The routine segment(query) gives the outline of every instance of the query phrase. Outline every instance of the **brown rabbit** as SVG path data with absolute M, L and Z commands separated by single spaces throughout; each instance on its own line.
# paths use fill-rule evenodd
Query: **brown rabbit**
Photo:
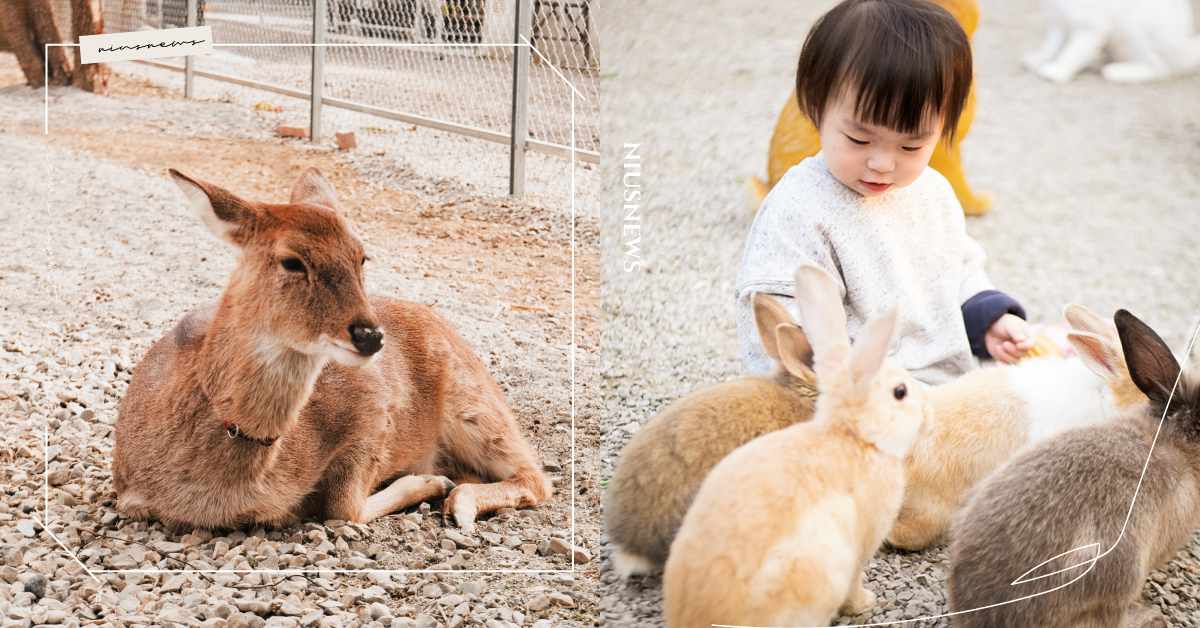
M 427 305 L 366 296 L 363 280 L 364 248 L 337 210 L 332 186 L 312 168 L 295 184 L 289 204 L 250 203 L 217 186 L 170 172 L 210 231 L 240 250 L 239 261 L 218 303 L 191 313 L 152 346 L 136 369 L 117 418 L 113 470 L 118 509 L 126 515 L 200 527 L 229 527 L 250 523 L 285 525 L 307 515 L 363 522 L 425 500 L 446 496 L 445 506 L 463 528 L 472 526 L 476 515 L 505 507 L 532 507 L 547 499 L 551 491 L 498 386 L 466 342 Z
M 615 473 L 608 486 L 604 511 L 608 536 L 616 547 L 612 558 L 614 571 L 623 576 L 660 570 L 681 522 L 707 472 L 731 451 L 761 435 L 812 417 L 817 393 L 812 352 L 804 334 L 779 302 L 760 292 L 753 300 L 756 324 L 766 352 L 778 365 L 769 376 L 743 378 L 703 388 L 669 405 L 638 431 L 623 451 Z M 779 339 L 780 329 L 786 327 L 797 342 L 781 346 Z
M 1133 412 L 1117 421 L 1067 431 L 1012 460 L 977 487 L 955 525 L 951 547 L 950 600 L 956 626 L 997 628 L 1038 626 L 1108 628 L 1167 626 L 1159 612 L 1137 605 L 1147 574 L 1170 559 L 1200 525 L 1200 375 L 1193 366 L 1180 377 L 1179 363 L 1157 333 L 1123 309 L 1114 316 L 1130 378 L 1150 400 L 1150 410 Z

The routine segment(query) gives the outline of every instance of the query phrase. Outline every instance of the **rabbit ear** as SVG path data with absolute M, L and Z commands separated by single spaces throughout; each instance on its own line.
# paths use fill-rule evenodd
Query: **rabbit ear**
M 1082 362 L 1093 372 L 1107 381 L 1123 376 L 1124 359 L 1119 346 L 1114 346 L 1114 341 L 1095 333 L 1084 331 L 1072 331 L 1067 334 L 1067 341 L 1074 347 Z
M 797 270 L 795 278 L 796 300 L 803 328 L 806 332 L 815 352 L 817 371 L 836 370 L 845 364 L 849 354 L 849 342 L 846 327 L 846 316 L 840 290 L 832 277 L 820 267 L 806 263 Z
M 883 363 L 888 351 L 896 325 L 897 313 L 896 308 L 890 308 L 883 316 L 873 319 L 865 325 L 852 351 L 850 362 L 851 374 L 854 382 L 861 385 L 870 381 L 876 375 Z
M 1128 311 L 1122 309 L 1117 312 L 1114 318 L 1127 365 L 1133 382 L 1151 400 L 1160 403 L 1165 403 L 1169 396 L 1179 375 L 1180 366 L 1167 345 L 1150 327 Z
M 785 324 L 793 324 L 792 318 L 783 305 L 766 293 L 755 293 L 752 298 L 754 318 L 762 345 L 767 355 L 776 361 L 780 360 L 776 330 L 778 326 Z
M 1064 317 L 1072 329 L 1097 335 L 1103 338 L 1110 338 L 1116 341 L 1116 331 L 1111 321 L 1105 319 L 1082 305 L 1072 303 L 1065 306 L 1063 313 Z
M 810 344 L 802 329 L 792 324 L 779 324 L 774 331 L 778 344 L 779 361 L 792 376 L 810 381 L 816 377 L 813 369 L 813 352 Z

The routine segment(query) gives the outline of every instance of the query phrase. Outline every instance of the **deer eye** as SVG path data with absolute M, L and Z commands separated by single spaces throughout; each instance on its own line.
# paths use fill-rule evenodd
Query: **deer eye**
M 305 268 L 303 263 L 298 257 L 286 257 L 281 260 L 281 266 L 286 270 L 290 272 L 304 272 Z
M 900 384 L 893 389 L 893 395 L 896 400 L 902 400 L 906 397 L 907 393 L 907 388 L 905 384 Z

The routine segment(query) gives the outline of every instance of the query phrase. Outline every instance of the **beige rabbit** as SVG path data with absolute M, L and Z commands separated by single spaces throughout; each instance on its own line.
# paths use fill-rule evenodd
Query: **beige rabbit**
M 1148 573 L 1170 559 L 1200 525 L 1200 373 L 1193 366 L 1183 373 L 1168 347 L 1148 326 L 1122 309 L 1114 317 L 1132 381 L 1149 399 L 1149 407 L 1105 424 L 1070 430 L 1018 456 L 978 486 L 955 524 L 951 546 L 950 601 L 953 612 L 980 609 L 955 616 L 955 626 L 996 628 L 1038 626 L 1073 628 L 1119 628 L 1167 625 L 1159 612 L 1137 605 Z
M 766 353 L 778 364 L 772 374 L 762 377 L 747 377 L 702 388 L 668 406 L 639 430 L 626 446 L 607 490 L 604 512 L 608 537 L 616 547 L 612 559 L 614 571 L 622 576 L 659 570 L 666 559 L 670 544 L 705 475 L 729 452 L 761 435 L 811 418 L 815 404 L 816 388 L 811 349 L 802 331 L 795 325 L 784 306 L 766 294 L 756 294 L 753 300 L 755 319 Z M 778 339 L 785 327 L 792 342 L 784 346 Z
M 923 386 L 904 370 L 884 362 L 897 320 L 895 310 L 868 322 L 851 350 L 840 295 L 831 277 L 818 267 L 805 265 L 796 274 L 796 300 L 808 338 L 813 342 L 820 394 L 813 420 L 758 437 L 721 461 L 704 481 L 671 547 L 664 574 L 664 604 L 667 626 L 692 628 L 719 624 L 824 626 L 840 608 L 853 615 L 874 605 L 874 595 L 863 588 L 862 571 L 896 518 L 904 487 L 903 460 L 927 420 Z M 802 341 L 790 328 L 781 327 L 779 336 L 780 348 Z
M 927 396 L 935 418 L 929 433 L 918 441 L 906 463 L 907 487 L 898 519 L 887 540 L 890 545 L 909 550 L 921 550 L 936 541 L 950 528 L 953 515 L 964 505 L 968 490 L 1024 448 L 1051 438 L 1069 428 L 1105 422 L 1130 409 L 1142 406 L 1148 401 L 1129 378 L 1114 325 L 1081 306 L 1069 304 L 1063 314 L 1073 330 L 1067 335 L 1079 358 L 1035 357 L 1011 366 L 994 366 L 973 371 L 941 386 L 931 388 Z

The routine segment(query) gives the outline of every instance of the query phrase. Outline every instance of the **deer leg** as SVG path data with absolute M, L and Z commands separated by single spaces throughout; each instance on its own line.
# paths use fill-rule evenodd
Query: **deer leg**
M 376 485 L 377 469 L 373 467 L 369 453 L 360 449 L 349 449 L 332 462 L 323 479 L 324 509 L 326 516 L 330 518 L 364 523 L 424 501 L 445 496 L 455 484 L 445 477 L 432 475 L 408 475 L 400 477 L 381 490 L 368 497 L 368 493 Z
M 520 433 L 514 417 L 505 405 L 497 405 L 489 412 L 470 411 L 449 421 L 443 434 L 442 455 L 448 466 L 456 466 L 471 470 L 484 477 L 500 480 L 484 484 L 460 484 L 452 490 L 443 505 L 443 513 L 452 514 L 460 528 L 472 530 L 477 516 L 505 508 L 536 507 L 551 495 L 552 490 L 550 484 L 541 471 L 536 455 Z
M 376 518 L 411 506 L 426 501 L 446 496 L 455 486 L 454 482 L 444 476 L 432 475 L 407 475 L 397 479 L 384 489 L 372 495 L 366 499 L 361 512 L 361 521 L 370 521 Z

